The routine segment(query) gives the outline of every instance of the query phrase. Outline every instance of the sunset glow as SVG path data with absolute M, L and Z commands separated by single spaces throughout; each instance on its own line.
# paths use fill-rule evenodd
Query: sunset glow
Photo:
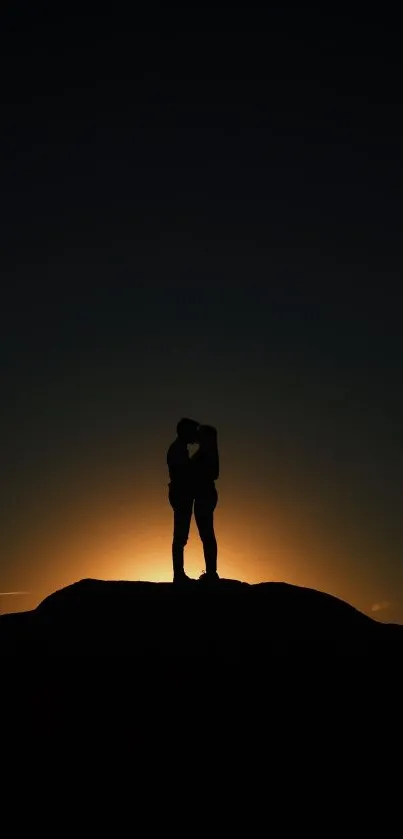
M 4 598 L 0 605 L 1 612 L 33 607 L 51 591 L 84 578 L 139 580 L 158 582 L 172 582 L 171 542 L 172 538 L 172 513 L 164 492 L 156 496 L 149 493 L 143 506 L 134 503 L 117 506 L 109 501 L 109 514 L 100 492 L 96 504 L 93 499 L 84 516 L 82 503 L 74 505 L 66 499 L 66 508 L 51 539 L 45 520 L 42 533 L 38 528 L 36 540 L 30 546 L 34 569 L 41 563 L 41 575 L 34 570 L 28 576 L 30 594 L 20 601 L 17 597 Z M 348 553 L 343 559 L 343 540 L 337 545 L 330 534 L 318 529 L 315 522 L 302 505 L 300 511 L 281 509 L 274 501 L 265 509 L 259 504 L 243 509 L 240 499 L 235 496 L 224 478 L 220 485 L 221 499 L 216 514 L 216 528 L 219 547 L 219 572 L 222 577 L 253 583 L 268 581 L 282 581 L 315 588 L 336 594 L 370 612 L 376 596 L 348 571 Z M 197 579 L 204 570 L 203 549 L 193 520 L 188 544 L 185 551 L 185 569 L 190 577 Z M 22 543 L 22 550 L 28 550 L 28 544 Z
M 43 570 L 41 574 L 31 573 L 28 578 L 32 587 L 21 597 L 3 597 L 0 601 L 0 611 L 5 612 L 33 608 L 50 592 L 83 578 L 138 580 L 157 582 L 172 582 L 171 544 L 172 534 L 171 509 L 163 495 L 154 500 L 149 496 L 146 506 L 120 512 L 111 505 L 109 514 L 99 515 L 94 507 L 83 520 L 82 506 L 72 507 L 65 521 L 69 521 L 69 531 L 63 530 L 63 522 L 51 540 L 45 529 L 42 537 L 39 531 L 36 544 L 31 544 L 32 556 L 41 556 Z M 294 520 L 285 517 L 290 514 L 274 503 L 264 512 L 259 505 L 243 511 L 223 479 L 221 500 L 216 517 L 216 527 L 219 546 L 219 572 L 222 577 L 253 583 L 269 581 L 282 581 L 330 592 L 356 605 L 369 614 L 373 613 L 374 588 L 364 586 L 363 581 L 348 571 L 348 553 L 343 559 L 343 539 L 338 544 L 322 530 L 317 531 L 308 513 L 294 511 Z M 203 549 L 193 521 L 189 541 L 185 551 L 185 569 L 190 577 L 197 579 L 204 570 Z M 385 609 L 381 617 L 388 617 Z

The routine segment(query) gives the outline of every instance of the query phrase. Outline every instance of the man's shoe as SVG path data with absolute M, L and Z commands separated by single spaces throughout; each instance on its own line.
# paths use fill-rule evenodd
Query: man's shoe
M 193 582 L 191 578 L 187 576 L 185 572 L 181 572 L 183 573 L 178 573 L 174 575 L 173 582 L 175 585 L 179 585 L 183 586 Z

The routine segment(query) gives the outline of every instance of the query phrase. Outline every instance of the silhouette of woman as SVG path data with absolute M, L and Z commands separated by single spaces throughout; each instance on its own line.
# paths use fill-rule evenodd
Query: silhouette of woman
M 217 567 L 217 543 L 214 530 L 214 511 L 217 505 L 218 497 L 215 482 L 219 476 L 219 458 L 217 436 L 217 430 L 211 425 L 200 425 L 198 431 L 199 448 L 191 459 L 191 464 L 194 492 L 194 514 L 203 547 L 206 571 L 199 579 L 208 582 L 218 580 Z

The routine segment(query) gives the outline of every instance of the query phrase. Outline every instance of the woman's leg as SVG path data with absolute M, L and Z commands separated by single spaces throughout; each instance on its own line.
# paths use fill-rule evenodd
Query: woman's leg
M 203 546 L 206 570 L 206 574 L 215 576 L 217 572 L 217 543 L 214 528 L 214 510 L 217 502 L 217 498 L 213 499 L 207 498 L 196 498 L 194 506 L 195 519 Z

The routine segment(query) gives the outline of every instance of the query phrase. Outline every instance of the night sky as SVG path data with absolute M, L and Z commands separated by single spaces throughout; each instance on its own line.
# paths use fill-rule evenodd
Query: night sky
M 1 393 L 0 612 L 31 608 L 50 591 L 84 577 L 171 580 L 171 511 L 167 499 L 166 453 L 181 415 L 218 426 L 221 462 L 217 519 L 220 575 L 250 581 L 279 580 L 329 591 L 379 619 L 403 622 L 403 435 L 401 274 L 402 178 L 401 48 L 397 21 L 378 8 L 362 12 L 284 6 L 257 10 L 155 5 L 142 15 L 119 3 L 93 15 L 84 3 L 4 3 L 0 21 L 1 108 L 0 200 L 1 204 L 0 381 Z M 194 577 L 203 568 L 202 549 L 193 524 L 186 569 Z

